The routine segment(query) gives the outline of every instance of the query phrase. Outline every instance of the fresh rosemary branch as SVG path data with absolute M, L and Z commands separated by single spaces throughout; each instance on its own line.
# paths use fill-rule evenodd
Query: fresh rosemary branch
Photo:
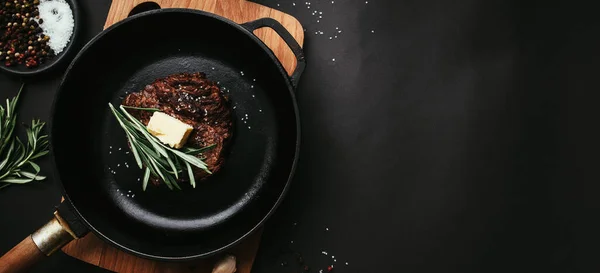
M 145 126 L 138 120 L 127 112 L 122 104 L 119 110 L 115 109 L 113 105 L 109 102 L 109 107 L 120 125 L 124 130 L 137 164 L 140 169 L 144 169 L 144 174 L 142 187 L 145 191 L 150 175 L 160 178 L 166 184 L 169 189 L 180 188 L 177 182 L 179 178 L 180 173 L 187 173 L 191 185 L 195 188 L 195 179 L 193 174 L 192 165 L 197 167 L 210 174 L 206 164 L 196 156 L 213 147 L 214 145 L 197 149 L 186 147 L 180 150 L 174 149 L 164 144 L 159 140 L 148 132 Z M 150 108 L 137 108 L 129 107 L 133 109 L 152 111 L 156 111 L 158 109 Z
M 8 186 L 12 184 L 22 184 L 37 180 L 44 180 L 45 176 L 39 176 L 40 168 L 33 160 L 45 155 L 49 152 L 48 147 L 48 135 L 40 135 L 45 123 L 38 120 L 32 120 L 31 125 L 26 131 L 27 137 L 27 143 L 25 144 L 17 137 L 13 134 L 16 124 L 16 118 L 15 109 L 22 90 L 24 85 L 22 85 L 16 97 L 6 100 L 6 108 L 0 105 L 0 189 Z

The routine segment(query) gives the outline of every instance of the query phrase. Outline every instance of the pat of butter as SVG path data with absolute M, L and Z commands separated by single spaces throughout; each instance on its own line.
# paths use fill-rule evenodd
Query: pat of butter
M 173 148 L 182 148 L 187 141 L 188 138 L 193 129 L 193 127 L 179 120 L 164 113 L 160 112 L 154 112 L 147 126 L 148 131 L 153 135 L 158 138 L 161 142 Z

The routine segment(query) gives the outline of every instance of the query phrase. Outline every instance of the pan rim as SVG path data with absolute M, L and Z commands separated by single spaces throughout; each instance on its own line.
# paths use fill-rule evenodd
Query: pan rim
M 212 256 L 223 252 L 235 246 L 262 227 L 278 208 L 288 192 L 298 164 L 301 139 L 301 128 L 299 112 L 297 101 L 291 79 L 281 63 L 274 54 L 271 49 L 254 34 L 242 26 L 228 19 L 218 15 L 198 10 L 179 8 L 164 8 L 140 13 L 126 18 L 114 24 L 93 37 L 77 54 L 73 59 L 66 70 L 56 93 L 52 104 L 50 124 L 50 147 L 52 158 L 51 162 L 54 172 L 53 176 L 60 186 L 61 192 L 65 200 L 75 213 L 80 221 L 93 233 L 106 242 L 126 252 L 144 258 L 161 261 L 187 261 Z M 97 41 L 113 30 L 124 24 L 142 17 L 150 16 L 164 13 L 180 13 L 195 14 L 208 17 L 219 21 L 239 31 L 241 35 L 246 35 L 251 39 L 270 57 L 285 80 L 289 95 L 292 101 L 296 125 L 296 130 L 295 153 L 285 185 L 279 196 L 271 208 L 257 224 L 241 236 L 231 242 L 227 243 L 216 249 L 207 252 L 184 256 L 162 256 L 145 253 L 122 245 L 113 240 L 98 230 L 86 218 L 79 210 L 73 202 L 70 196 L 66 190 L 57 167 L 54 146 L 53 127 L 57 101 L 64 86 L 66 80 L 75 64 L 86 51 Z

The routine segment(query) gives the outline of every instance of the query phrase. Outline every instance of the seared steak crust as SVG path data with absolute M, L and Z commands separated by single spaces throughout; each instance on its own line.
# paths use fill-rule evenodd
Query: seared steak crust
M 214 145 L 214 147 L 203 153 L 204 160 L 211 172 L 215 173 L 222 167 L 227 145 L 232 136 L 232 115 L 228 98 L 222 94 L 219 87 L 213 82 L 207 79 L 204 73 L 182 73 L 155 80 L 141 91 L 127 95 L 122 103 L 126 106 L 149 108 L 157 108 L 161 111 L 187 124 L 191 125 L 194 129 L 188 140 L 187 145 L 198 148 Z M 148 111 L 128 109 L 130 113 L 144 124 L 147 125 L 153 113 Z M 203 179 L 211 176 L 204 171 L 194 167 L 195 179 Z

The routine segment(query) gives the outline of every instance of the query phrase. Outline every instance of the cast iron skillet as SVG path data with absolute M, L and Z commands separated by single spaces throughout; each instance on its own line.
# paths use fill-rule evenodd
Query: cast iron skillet
M 51 130 L 51 141 L 56 167 L 56 176 L 62 183 L 66 200 L 59 208 L 53 226 L 68 224 L 68 232 L 80 237 L 90 230 L 99 237 L 122 250 L 150 259 L 181 261 L 208 256 L 229 248 L 256 230 L 272 213 L 284 196 L 293 174 L 298 157 L 300 138 L 300 121 L 294 91 L 305 65 L 302 49 L 282 25 L 271 19 L 261 19 L 240 25 L 215 15 L 199 11 L 179 9 L 162 9 L 136 15 L 116 24 L 97 36 L 77 55 L 67 71 L 54 102 Z M 125 94 L 138 91 L 155 79 L 175 73 L 201 71 L 226 89 L 234 108 L 234 135 L 225 165 L 219 172 L 193 189 L 185 184 L 181 191 L 151 186 L 143 193 L 139 179 L 142 175 L 127 147 L 125 136 L 110 112 L 107 104 L 119 105 Z M 297 57 L 298 66 L 290 78 L 274 55 L 251 31 L 262 27 L 270 27 L 280 35 Z M 47 255 L 56 245 L 47 246 L 47 238 L 39 230 L 20 244 L 35 245 Z M 14 249 L 0 259 L 0 264 L 24 253 Z M 20 264 L 32 259 L 30 255 L 16 261 Z M 64 233 L 67 241 L 73 238 Z

